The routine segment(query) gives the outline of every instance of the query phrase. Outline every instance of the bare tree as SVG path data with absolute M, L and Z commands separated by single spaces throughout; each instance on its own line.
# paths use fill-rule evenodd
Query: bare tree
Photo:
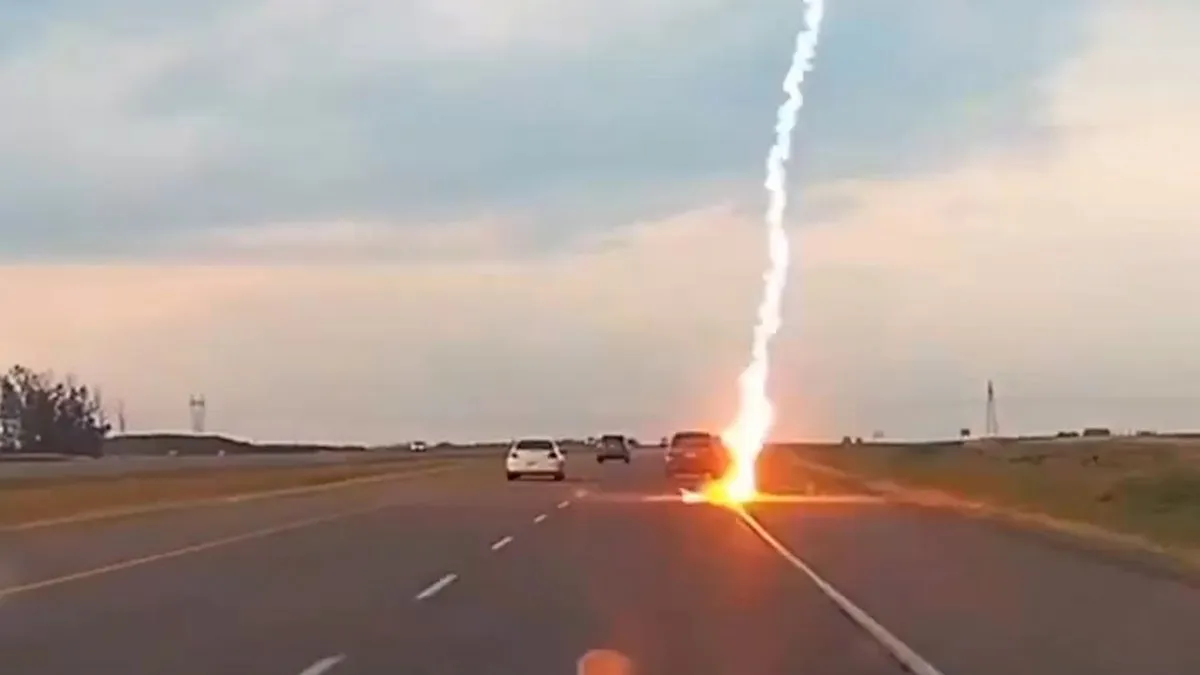
M 74 377 L 68 376 L 59 381 L 51 372 L 38 373 L 22 366 L 15 366 L 0 378 L 0 391 L 5 409 L 0 411 L 0 418 L 13 421 L 0 429 L 0 447 L 28 452 L 39 452 L 101 456 L 103 449 L 103 441 L 112 429 L 104 413 L 100 396 L 87 386 L 78 384 Z

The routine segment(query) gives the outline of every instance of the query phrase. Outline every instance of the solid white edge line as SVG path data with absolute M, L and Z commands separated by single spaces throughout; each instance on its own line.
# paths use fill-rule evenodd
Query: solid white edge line
M 301 671 L 300 675 L 322 675 L 330 670 L 345 659 L 345 655 L 337 655 L 335 656 L 327 657 L 318 661 Z
M 502 548 L 513 541 L 514 538 L 511 536 L 506 536 L 494 542 L 491 546 L 491 550 L 496 551 Z
M 416 596 L 415 600 L 425 600 L 435 595 L 458 579 L 456 574 L 451 573 L 446 575 L 422 591 Z
M 902 665 L 915 675 L 943 675 L 940 671 L 913 650 L 840 592 L 766 530 L 754 517 L 739 508 L 737 513 L 756 535 L 794 567 L 803 573 L 853 621 L 880 643 Z
M 546 514 L 540 514 L 534 518 L 533 521 L 535 523 L 539 523 L 543 521 L 547 518 Z

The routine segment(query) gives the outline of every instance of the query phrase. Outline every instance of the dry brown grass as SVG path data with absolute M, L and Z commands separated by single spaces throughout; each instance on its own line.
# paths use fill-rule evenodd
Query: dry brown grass
M 313 466 L 184 469 L 173 471 L 111 476 L 28 478 L 0 481 L 0 527 L 96 512 L 120 511 L 156 505 L 189 503 L 201 500 L 286 489 L 328 485 L 350 480 L 376 476 L 399 475 L 452 466 L 455 462 L 444 460 L 408 458 L 401 460 Z
M 902 486 L 938 489 L 956 497 L 1095 525 L 1111 531 L 1143 537 L 1165 547 L 1200 548 L 1200 441 L 1163 438 L 1113 438 L 928 445 L 796 446 L 788 449 L 798 457 L 869 479 L 891 481 Z

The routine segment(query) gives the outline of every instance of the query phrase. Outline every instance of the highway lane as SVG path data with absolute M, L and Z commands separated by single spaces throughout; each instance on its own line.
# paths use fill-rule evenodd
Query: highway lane
M 1130 567 L 1115 559 L 1059 545 L 1007 527 L 916 507 L 892 506 L 884 509 L 853 504 L 814 509 L 800 517 L 791 506 L 760 506 L 752 509 L 758 520 L 784 544 L 798 552 L 829 581 L 852 599 L 859 599 L 871 615 L 947 673 L 995 675 L 1019 673 L 1114 675 L 1129 673 L 1200 674 L 1200 587 Z
M 146 513 L 97 521 L 82 520 L 28 530 L 0 530 L 0 585 L 26 584 L 128 560 L 226 539 L 246 533 L 272 529 L 347 512 L 353 513 L 386 505 L 434 505 L 459 492 L 495 483 L 496 467 L 486 462 L 468 462 L 452 468 L 437 467 L 399 474 L 386 481 L 293 495 L 251 500 L 217 500 L 203 506 Z M 484 493 L 480 502 L 496 499 Z
M 832 504 L 823 506 L 757 505 L 748 509 L 777 540 L 799 554 L 825 578 L 908 644 L 947 673 L 997 674 L 1025 673 L 1111 675 L 1126 673 L 1200 673 L 1200 647 L 1195 638 L 1200 621 L 1200 587 L 1194 575 L 1187 579 L 1165 571 L 1167 566 L 1135 564 L 1127 557 L 1010 525 L 931 508 L 903 505 Z M 823 478 L 813 477 L 819 489 Z
M 336 671 L 345 675 L 474 673 L 571 675 L 578 660 L 591 649 L 611 649 L 626 655 L 643 675 L 742 675 L 800 673 L 843 675 L 894 675 L 904 672 L 870 637 L 847 621 L 813 585 L 767 548 L 727 510 L 668 502 L 646 503 L 639 498 L 669 494 L 658 475 L 659 463 L 647 458 L 629 467 L 619 465 L 601 468 L 597 494 L 550 517 L 533 537 L 518 537 L 510 547 L 420 608 L 419 616 L 384 638 L 346 638 L 346 660 Z
M 464 473 L 416 483 L 397 483 L 278 502 L 274 500 L 128 520 L 115 524 L 9 533 L 0 549 L 9 560 L 56 564 L 54 574 L 27 574 L 15 583 L 51 583 L 45 587 L 0 589 L 0 649 L 7 670 L 36 674 L 106 671 L 139 674 L 296 673 L 345 640 L 346 634 L 387 634 L 397 629 L 396 618 L 422 589 L 439 580 L 449 566 L 463 565 L 491 554 L 489 544 L 527 525 L 581 487 L 583 483 L 507 485 L 498 462 L 490 473 L 472 467 Z M 132 560 L 133 566 L 105 571 L 103 565 L 118 565 Z M 231 513 L 247 519 L 241 527 Z
M 811 581 L 726 510 L 646 499 L 671 494 L 655 454 L 640 454 L 632 465 L 595 466 L 577 453 L 571 458 L 572 483 L 508 483 L 480 465 L 460 475 L 96 525 L 20 533 L 0 540 L 0 560 L 25 561 L 27 583 L 207 541 L 216 546 L 24 592 L 0 594 L 0 653 L 13 671 L 34 675 L 101 670 L 136 674 L 300 673 L 317 662 L 329 664 L 333 675 L 388 673 L 569 673 L 588 648 L 616 648 L 634 659 L 643 675 L 791 673 L 899 673 L 880 645 L 841 613 Z M 981 522 L 882 503 L 814 503 L 753 508 L 759 522 L 861 608 L 946 675 L 977 673 L 1200 673 L 1200 647 L 1185 640 L 1200 623 L 1200 590 Z M 838 488 L 816 481 L 815 491 Z

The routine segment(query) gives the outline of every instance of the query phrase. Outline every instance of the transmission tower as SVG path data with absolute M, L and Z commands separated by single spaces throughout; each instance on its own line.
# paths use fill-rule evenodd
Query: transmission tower
M 202 393 L 199 395 L 193 395 L 189 397 L 189 406 L 191 417 L 191 421 L 192 431 L 197 434 L 204 433 L 205 429 L 206 405 L 206 401 Z
M 997 414 L 997 409 L 994 386 L 992 381 L 988 379 L 987 386 L 987 400 L 986 407 L 985 436 L 994 438 L 999 435 L 999 426 Z

